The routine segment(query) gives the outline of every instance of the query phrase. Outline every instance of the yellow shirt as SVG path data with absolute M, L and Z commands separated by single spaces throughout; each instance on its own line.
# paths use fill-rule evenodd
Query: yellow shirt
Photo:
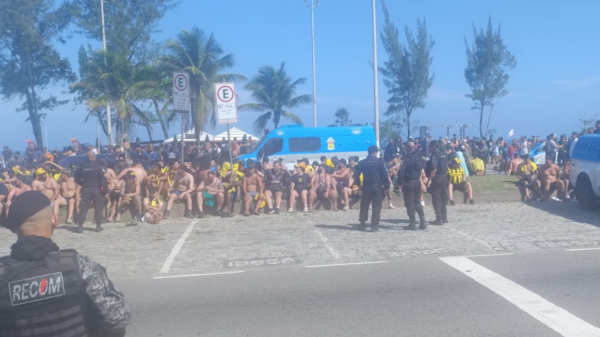
M 536 171 L 537 171 L 537 165 L 533 162 L 530 161 L 531 170 L 531 174 L 532 173 Z M 521 166 L 521 171 L 525 173 L 527 173 L 527 165 L 523 163 L 522 168 Z
M 470 168 L 475 172 L 480 171 L 485 171 L 485 166 L 484 161 L 478 158 L 476 158 L 472 160 L 469 163 Z
M 449 181 L 454 184 L 458 184 L 462 183 L 464 175 L 465 175 L 464 171 L 460 165 L 457 169 L 449 168 L 448 167 L 448 171 Z

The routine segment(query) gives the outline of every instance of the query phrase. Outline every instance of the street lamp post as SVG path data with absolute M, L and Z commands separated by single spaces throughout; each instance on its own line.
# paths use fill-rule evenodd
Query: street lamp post
M 319 0 L 313 1 L 315 0 L 310 0 L 310 4 L 305 0 L 305 4 L 311 8 L 311 27 L 312 49 L 312 61 L 313 83 L 313 126 L 316 127 L 317 125 L 317 109 L 316 88 L 316 77 L 315 54 L 315 49 L 314 26 L 314 8 L 319 6 Z
M 379 115 L 378 92 L 378 77 L 377 54 L 377 41 L 376 18 L 376 7 L 375 0 L 372 0 L 373 34 L 373 56 L 374 78 L 374 94 L 375 124 L 374 128 L 375 132 L 377 147 L 380 143 L 379 126 Z
M 112 136 L 112 130 L 111 111 L 110 104 L 106 104 L 107 118 L 107 125 L 108 143 L 111 147 L 113 145 Z M 105 35 L 104 12 L 104 5 L 103 7 L 104 0 L 100 0 L 101 8 L 101 25 L 102 33 L 103 49 L 106 53 L 106 41 Z M 105 64 L 106 67 L 106 57 L 104 58 Z

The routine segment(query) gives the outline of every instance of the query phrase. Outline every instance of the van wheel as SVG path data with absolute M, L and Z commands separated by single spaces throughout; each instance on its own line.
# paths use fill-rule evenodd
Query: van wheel
M 585 176 L 578 177 L 575 192 L 576 196 L 581 208 L 586 211 L 594 211 L 596 208 L 596 196 L 594 191 L 591 185 L 589 178 Z

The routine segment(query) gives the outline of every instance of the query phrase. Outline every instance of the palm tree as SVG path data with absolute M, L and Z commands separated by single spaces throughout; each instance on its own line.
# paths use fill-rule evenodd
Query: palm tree
M 195 128 L 196 140 L 199 141 L 199 136 L 206 122 L 210 121 L 212 125 L 216 125 L 216 117 L 214 113 L 214 83 L 246 79 L 242 76 L 235 74 L 222 74 L 221 72 L 234 66 L 234 59 L 233 54 L 225 54 L 212 33 L 207 39 L 203 31 L 194 26 L 190 31 L 184 29 L 179 33 L 176 40 L 169 40 L 166 46 L 168 53 L 160 59 L 161 66 L 167 71 L 184 71 L 190 74 L 190 91 L 192 111 L 192 123 Z
M 106 115 L 99 112 L 109 103 L 114 110 L 116 118 L 115 124 L 118 144 L 121 144 L 123 139 L 128 139 L 130 134 L 133 130 L 134 124 L 145 125 L 150 135 L 153 119 L 149 113 L 138 107 L 138 103 L 147 100 L 147 90 L 156 84 L 152 82 L 140 80 L 139 72 L 140 66 L 132 64 L 125 56 L 114 53 L 103 51 L 92 52 L 85 62 L 80 64 L 81 81 L 72 85 L 71 90 L 77 93 L 86 100 L 90 113 L 88 117 L 92 116 L 101 117 Z
M 285 70 L 285 62 L 282 62 L 279 70 L 269 66 L 262 67 L 254 78 L 245 86 L 246 90 L 252 92 L 251 98 L 257 102 L 253 103 L 244 104 L 238 107 L 241 110 L 263 112 L 254 123 L 254 128 L 259 132 L 263 131 L 266 127 L 269 121 L 272 120 L 275 128 L 278 128 L 281 118 L 283 117 L 297 124 L 304 124 L 299 117 L 288 110 L 312 102 L 312 97 L 309 95 L 304 95 L 296 96 L 296 88 L 306 82 L 306 78 L 300 78 L 294 81 L 289 76 Z

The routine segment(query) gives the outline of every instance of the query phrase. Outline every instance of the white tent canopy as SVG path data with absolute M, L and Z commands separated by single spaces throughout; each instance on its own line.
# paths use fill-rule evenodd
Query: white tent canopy
M 230 136 L 232 141 L 235 137 L 240 142 L 243 138 L 245 134 L 248 140 L 251 136 L 251 138 L 255 141 L 259 140 L 260 138 L 253 135 L 237 128 L 235 127 L 234 127 L 230 129 Z M 220 141 L 224 138 L 227 139 L 227 131 L 226 131 L 214 136 L 214 140 L 216 141 Z
M 192 129 L 184 133 L 184 142 L 188 143 L 192 143 L 195 142 L 195 129 Z M 213 140 L 215 136 L 211 134 L 204 132 L 202 132 L 199 137 L 200 141 L 204 141 L 208 135 L 210 140 Z M 174 137 L 176 137 L 177 141 L 181 141 L 181 134 L 177 134 L 179 135 L 172 136 L 165 140 L 164 143 L 170 143 L 174 141 Z

